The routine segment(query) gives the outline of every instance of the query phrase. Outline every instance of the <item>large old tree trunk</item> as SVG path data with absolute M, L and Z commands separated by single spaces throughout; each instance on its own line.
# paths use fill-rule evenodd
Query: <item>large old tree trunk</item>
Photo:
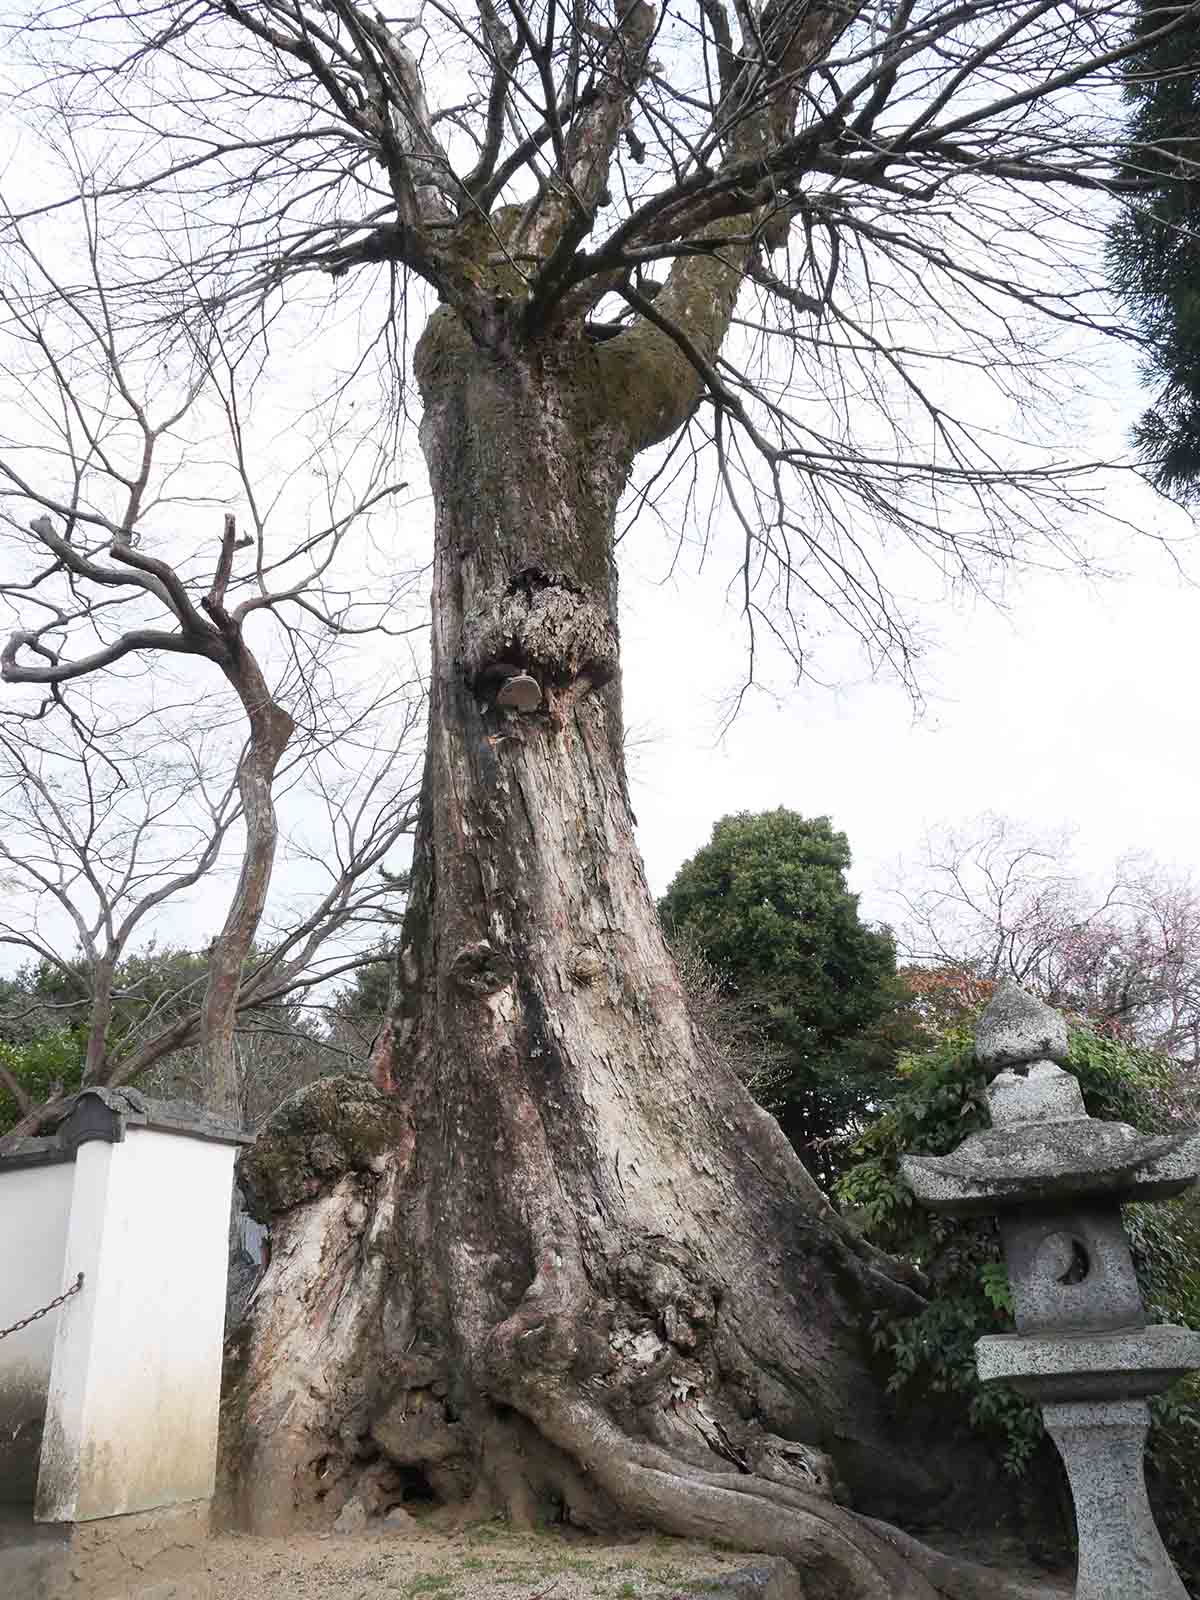
M 901 1268 L 874 1253 L 832 1212 L 778 1129 L 692 1027 L 634 844 L 621 757 L 613 519 L 635 448 L 671 424 L 669 352 L 583 345 L 505 357 L 478 352 L 451 312 L 437 313 L 417 355 L 426 408 L 423 436 L 437 507 L 430 728 L 423 811 L 400 961 L 398 1007 L 376 1063 L 379 1089 L 349 1080 L 321 1083 L 288 1104 L 245 1165 L 244 1181 L 261 1214 L 275 1215 L 275 1253 L 231 1375 L 225 1447 L 236 1513 L 246 1526 L 275 1531 L 334 1511 L 353 1493 L 379 1507 L 413 1489 L 523 1521 L 549 1509 L 587 1527 L 639 1522 L 777 1551 L 806 1566 L 819 1593 L 930 1595 L 929 1575 L 949 1592 L 985 1592 L 913 1566 L 884 1535 L 834 1501 L 840 1479 L 855 1506 L 888 1516 L 931 1510 L 947 1492 L 936 1461 L 918 1460 L 893 1423 L 863 1332 L 871 1311 L 918 1304 Z M 620 406 L 604 403 L 620 371 Z M 640 416 L 641 436 L 613 420 Z

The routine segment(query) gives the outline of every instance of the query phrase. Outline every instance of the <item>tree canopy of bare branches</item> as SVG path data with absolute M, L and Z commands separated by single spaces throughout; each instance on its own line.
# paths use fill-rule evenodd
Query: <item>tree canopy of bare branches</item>
M 322 456 L 326 510 L 297 533 L 293 519 L 307 508 L 281 484 L 252 420 L 256 375 L 243 350 L 213 326 L 178 343 L 150 340 L 122 314 L 94 204 L 74 215 L 71 237 L 84 270 L 59 258 L 62 241 L 40 250 L 20 227 L 12 232 L 0 316 L 0 362 L 7 381 L 0 458 L 0 520 L 8 552 L 0 599 L 18 624 L 0 650 L 0 678 L 30 694 L 5 706 L 15 783 L 39 799 L 35 826 L 45 844 L 55 798 L 38 771 L 40 728 L 69 722 L 59 754 L 76 767 L 78 816 L 61 800 L 56 838 L 94 894 L 97 923 L 86 926 L 59 877 L 59 898 L 97 982 L 85 1082 L 101 1074 L 108 1007 L 103 996 L 136 924 L 154 905 L 209 873 L 235 815 L 244 839 L 240 876 L 213 947 L 199 1025 L 211 1106 L 233 1114 L 241 1101 L 233 1041 L 242 978 L 265 911 L 278 837 L 273 789 L 299 717 L 306 726 L 306 754 L 334 704 L 343 713 L 347 697 L 328 693 L 325 711 L 315 707 L 338 644 L 349 633 L 389 630 L 391 592 L 337 589 L 333 574 L 344 543 L 399 492 L 380 440 L 367 463 L 344 436 Z M 128 878 L 114 893 L 130 901 L 129 921 L 113 920 L 108 885 L 93 874 L 97 806 L 108 821 L 125 812 L 136 790 L 145 794 L 143 830 L 162 832 L 166 791 L 152 791 L 156 755 L 143 749 L 141 776 L 127 784 L 121 735 L 171 702 L 194 696 L 209 709 L 190 713 L 194 725 L 228 716 L 209 673 L 214 667 L 237 701 L 247 734 L 233 785 L 210 801 L 195 762 L 179 796 L 194 788 L 211 812 L 195 858 L 139 897 L 138 831 L 129 834 Z M 91 700 L 71 691 L 104 675 L 108 704 L 122 708 L 101 734 Z M 246 507 L 245 532 L 232 511 L 204 510 L 223 493 Z
M 929 0 L 628 5 L 425 4 L 391 19 L 351 1 L 118 5 L 96 13 L 74 0 L 13 30 L 30 59 L 25 99 L 71 152 L 66 190 L 51 204 L 11 201 L 10 236 L 31 247 L 68 207 L 86 213 L 91 252 L 103 258 L 122 240 L 120 269 L 88 324 L 102 342 L 123 316 L 156 348 L 169 329 L 210 350 L 216 325 L 241 354 L 264 330 L 286 339 L 285 309 L 342 306 L 356 333 L 346 370 L 361 375 L 370 345 L 388 372 L 407 363 L 406 329 L 439 302 L 498 360 L 521 349 L 568 350 L 595 417 L 630 454 L 673 438 L 644 477 L 637 508 L 673 487 L 668 509 L 718 497 L 742 535 L 741 586 L 752 638 L 765 627 L 802 665 L 827 609 L 910 679 L 921 638 L 901 593 L 943 582 L 977 583 L 1007 560 L 1085 559 L 1075 533 L 1099 491 L 1082 456 L 1053 445 L 1032 406 L 1067 403 L 1070 329 L 1130 332 L 1107 312 L 1100 246 L 1108 199 L 1139 195 L 1135 153 L 1122 143 L 1121 73 L 1136 51 L 1195 26 L 1194 5 L 1143 7 L 1136 41 L 1132 0 L 1066 5 L 1037 0 Z M 145 586 L 155 575 L 118 540 L 124 582 Z M 200 614 L 180 631 L 217 649 L 213 618 Z M 77 291 L 57 279 L 36 284 L 31 304 Z M 103 537 L 130 519 L 81 517 Z M 256 571 L 251 606 L 273 605 Z

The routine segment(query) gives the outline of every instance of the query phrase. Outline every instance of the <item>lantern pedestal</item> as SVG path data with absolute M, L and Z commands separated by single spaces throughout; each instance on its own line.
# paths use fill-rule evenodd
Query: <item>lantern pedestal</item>
M 1043 1405 L 1044 1422 L 1064 1461 L 1075 1505 L 1079 1554 L 1075 1600 L 1188 1600 L 1188 1595 L 1161 1541 L 1148 1500 L 1144 1472 L 1144 1446 L 1151 1415 L 1144 1399 L 1119 1402 L 1069 1402 Z

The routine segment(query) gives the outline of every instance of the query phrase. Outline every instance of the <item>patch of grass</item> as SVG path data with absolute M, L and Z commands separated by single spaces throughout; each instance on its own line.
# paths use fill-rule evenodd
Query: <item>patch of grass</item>
M 428 1573 L 416 1575 L 408 1584 L 406 1593 L 411 1597 L 426 1594 L 441 1594 L 444 1600 L 450 1600 L 454 1579 L 453 1575 L 447 1574 Z
M 624 1581 L 616 1591 L 617 1600 L 637 1600 L 638 1591 L 635 1585 L 629 1581 Z
M 477 1556 L 469 1556 L 462 1559 L 460 1569 L 463 1575 L 469 1572 L 487 1572 L 487 1582 L 498 1584 L 532 1583 L 545 1570 L 543 1564 L 535 1564 L 523 1559 L 513 1559 L 504 1555 L 497 1555 L 490 1559 Z
M 461 1531 L 459 1537 L 470 1543 L 474 1543 L 510 1540 L 519 1537 L 503 1519 L 497 1517 L 489 1521 L 476 1523 Z

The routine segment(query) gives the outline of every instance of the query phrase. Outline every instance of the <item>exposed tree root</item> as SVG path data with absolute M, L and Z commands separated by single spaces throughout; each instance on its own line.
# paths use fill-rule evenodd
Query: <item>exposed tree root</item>
M 602 1412 L 579 1396 L 549 1396 L 543 1391 L 538 1400 L 539 1424 L 545 1435 L 579 1456 L 588 1475 L 634 1520 L 680 1536 L 715 1540 L 787 1558 L 801 1571 L 814 1600 L 851 1595 L 867 1600 L 928 1600 L 935 1593 L 957 1600 L 1047 1600 L 1051 1587 L 1024 1583 L 977 1564 L 948 1557 L 889 1524 L 855 1514 L 819 1496 L 754 1474 L 704 1472 L 656 1447 L 622 1435 Z
M 679 1536 L 719 1540 L 790 1559 L 803 1573 L 815 1600 L 852 1595 L 865 1600 L 930 1600 L 935 1591 L 927 1581 L 854 1516 L 831 1503 L 755 1476 L 707 1473 L 671 1458 L 666 1451 L 626 1438 L 592 1405 L 565 1397 L 541 1400 L 539 1424 L 562 1447 L 577 1452 L 587 1471 L 633 1520 Z

